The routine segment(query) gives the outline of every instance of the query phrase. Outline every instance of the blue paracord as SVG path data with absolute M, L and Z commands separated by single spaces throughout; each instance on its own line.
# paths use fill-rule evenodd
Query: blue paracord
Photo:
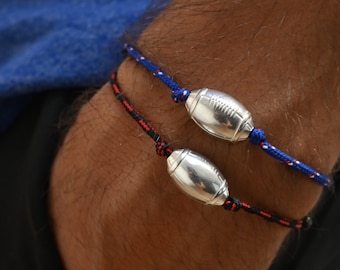
M 180 103 L 185 102 L 189 95 L 190 95 L 190 91 L 186 88 L 182 88 L 173 80 L 156 65 L 146 58 L 139 52 L 133 47 L 127 44 L 126 43 L 125 48 L 128 54 L 148 70 L 156 77 L 159 79 L 166 85 L 170 88 L 172 92 L 171 96 L 174 101 L 178 103 Z
M 254 128 L 249 136 L 249 140 L 254 144 L 259 145 L 264 152 L 285 164 L 288 166 L 293 168 L 301 172 L 306 175 L 311 179 L 320 184 L 325 186 L 329 186 L 331 182 L 327 176 L 323 175 L 307 165 L 283 152 L 272 145 L 266 140 L 265 132 L 261 129 Z
M 299 161 L 278 149 L 266 141 L 266 137 L 264 131 L 260 129 L 254 128 L 249 136 L 249 140 L 254 144 L 259 145 L 262 150 L 269 155 L 285 164 L 289 167 L 293 168 L 299 171 L 307 176 L 314 181 L 324 186 L 330 186 L 331 182 L 329 178 L 303 163 Z M 171 96 L 174 101 L 179 103 L 181 102 L 185 102 L 190 95 L 190 91 L 186 88 L 182 88 L 156 65 L 146 58 L 131 45 L 126 44 L 125 48 L 128 54 L 160 80 L 171 89 L 172 93 Z

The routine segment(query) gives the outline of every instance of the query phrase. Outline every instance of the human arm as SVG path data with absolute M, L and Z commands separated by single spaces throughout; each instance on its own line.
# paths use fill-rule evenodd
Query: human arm
M 141 132 L 114 98 L 108 84 L 81 109 L 77 121 L 70 131 L 56 160 L 52 177 L 51 196 L 51 208 L 61 252 L 69 269 L 96 267 L 100 269 L 121 268 L 159 268 L 166 269 L 195 268 L 267 269 L 274 258 L 289 230 L 243 213 L 226 213 L 216 208 L 201 206 L 182 195 L 170 181 L 166 171 L 165 162 L 154 154 L 152 142 Z M 323 172 L 329 173 L 338 156 L 339 117 L 335 109 L 339 107 L 338 68 L 339 56 L 334 47 L 340 39 L 335 30 L 337 4 L 332 2 L 311 2 L 278 1 L 246 2 L 202 1 L 175 1 L 141 36 L 138 46 L 182 85 L 190 89 L 207 87 L 224 91 L 238 99 L 252 112 L 255 124 L 266 131 L 271 142 Z M 168 89 L 131 60 L 126 60 L 119 69 L 118 78 L 121 87 L 135 105 L 174 147 L 191 148 L 212 160 L 227 178 L 231 193 L 247 202 L 291 218 L 300 218 L 308 213 L 318 200 L 321 188 L 296 172 L 292 172 L 248 143 L 230 144 L 208 136 L 189 120 L 183 107 L 170 101 Z M 326 136 L 328 144 L 321 143 Z

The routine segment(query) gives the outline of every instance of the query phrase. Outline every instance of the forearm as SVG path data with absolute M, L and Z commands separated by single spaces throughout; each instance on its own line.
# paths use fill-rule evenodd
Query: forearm
M 182 195 L 170 181 L 166 171 L 165 161 L 154 155 L 153 144 L 136 126 L 113 96 L 107 84 L 81 111 L 75 124 L 68 135 L 56 161 L 52 179 L 51 207 L 56 226 L 57 239 L 67 266 L 76 269 L 95 266 L 99 269 L 128 268 L 195 269 L 205 268 L 238 269 L 267 269 L 289 230 L 244 213 L 225 213 L 217 208 L 202 206 Z M 138 45 L 144 53 L 174 77 L 180 85 L 192 89 L 207 87 L 223 91 L 238 99 L 252 112 L 255 125 L 266 130 L 269 141 L 325 173 L 329 173 L 339 154 L 339 117 L 335 110 L 339 107 L 338 70 L 339 57 L 332 46 L 340 40 L 334 26 L 337 6 L 331 7 L 329 3 L 318 6 L 319 2 L 304 4 L 291 1 L 264 1 L 260 3 L 215 1 L 175 1 L 142 35 Z M 133 61 L 127 59 L 119 69 L 118 79 L 123 91 L 143 114 L 175 148 L 189 148 L 206 156 L 213 161 L 227 178 L 231 194 L 254 205 L 287 217 L 300 218 L 309 212 L 318 200 L 321 188 L 298 173 L 293 172 L 246 142 L 231 144 L 206 135 L 188 118 L 183 106 L 171 102 L 169 90 Z M 328 144 L 321 143 L 327 137 Z

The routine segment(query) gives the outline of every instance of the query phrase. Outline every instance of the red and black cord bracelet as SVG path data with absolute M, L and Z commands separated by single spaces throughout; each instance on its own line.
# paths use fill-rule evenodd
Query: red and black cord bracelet
M 312 224 L 312 219 L 308 216 L 299 220 L 290 219 L 274 215 L 264 210 L 255 207 L 230 196 L 226 184 L 226 180 L 220 181 L 221 177 L 223 177 L 213 165 L 203 157 L 189 150 L 171 150 L 168 144 L 152 126 L 134 107 L 129 100 L 125 97 L 121 91 L 117 81 L 117 74 L 113 73 L 110 80 L 111 86 L 114 94 L 129 114 L 143 130 L 146 134 L 154 140 L 157 154 L 167 158 L 168 162 L 168 171 L 179 187 L 191 197 L 206 204 L 221 205 L 227 210 L 236 211 L 242 209 L 247 212 L 258 216 L 270 222 L 276 223 L 283 226 L 295 229 L 302 229 L 309 228 Z M 182 181 L 180 174 L 176 173 L 176 169 L 181 166 L 181 170 L 186 169 L 191 171 L 184 174 L 188 177 Z M 217 181 L 214 179 L 214 175 L 210 178 L 199 177 L 200 170 L 205 170 L 208 166 L 208 172 L 204 172 L 204 176 L 211 174 L 218 174 Z M 190 164 L 191 159 L 195 161 L 195 166 L 188 166 L 184 167 L 185 164 Z M 179 157 L 181 162 L 176 162 Z M 209 190 L 212 187 L 216 189 Z M 217 183 L 219 186 L 216 190 Z M 181 187 L 185 184 L 185 188 Z

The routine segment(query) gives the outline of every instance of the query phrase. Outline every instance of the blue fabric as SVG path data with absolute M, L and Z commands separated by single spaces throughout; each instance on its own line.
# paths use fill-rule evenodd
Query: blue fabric
M 122 43 L 117 41 L 128 27 L 132 26 L 141 16 L 150 4 L 152 0 L 16 0 L 0 2 L 0 132 L 4 130 L 21 110 L 30 100 L 33 94 L 44 90 L 79 87 L 98 87 L 108 80 L 110 72 L 118 66 L 122 59 Z

